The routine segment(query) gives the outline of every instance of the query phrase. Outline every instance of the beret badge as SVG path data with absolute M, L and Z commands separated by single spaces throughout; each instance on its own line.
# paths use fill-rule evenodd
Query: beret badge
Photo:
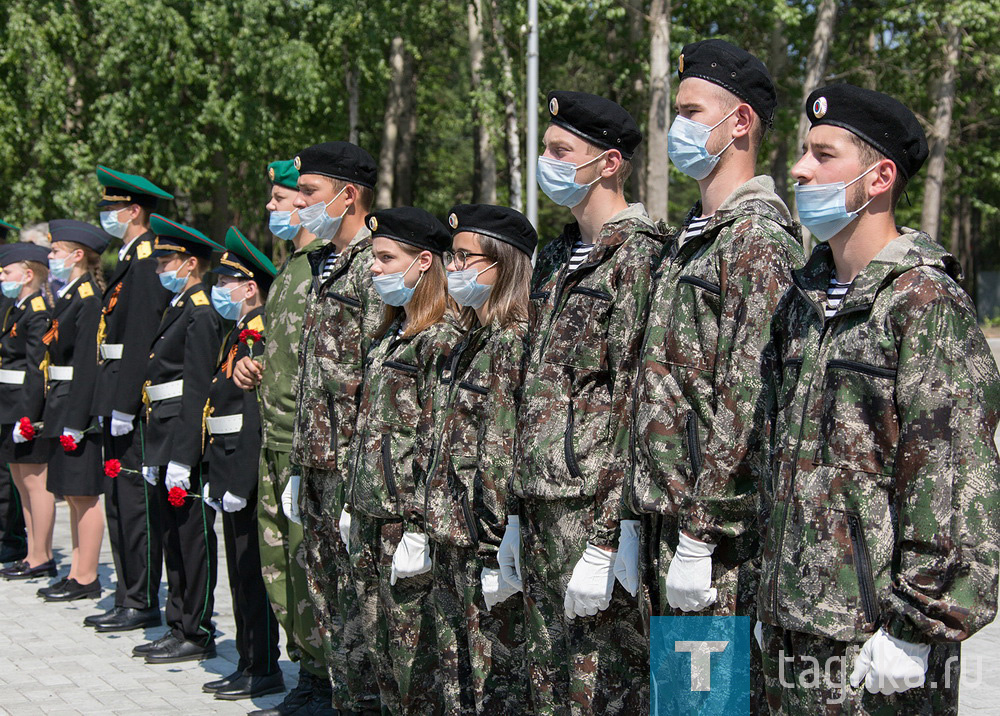
M 679 57 L 678 71 L 681 75 L 684 71 L 684 54 L 682 53 Z
M 370 231 L 374 232 L 377 230 L 378 224 L 377 220 L 375 216 L 370 216 L 368 222 L 368 224 Z
M 449 215 L 448 220 L 449 226 L 453 229 L 457 229 L 459 224 L 458 216 L 453 212 Z
M 815 100 L 812 107 L 813 115 L 818 119 L 824 117 L 828 109 L 828 103 L 826 98 L 821 96 Z
M 273 181 L 274 181 L 275 177 L 275 171 L 273 167 L 269 167 L 268 171 L 269 179 Z
M 549 110 L 552 116 L 557 116 L 559 109 L 558 100 L 554 97 L 549 101 Z
M 293 165 L 297 171 L 298 170 L 301 169 L 301 159 L 299 156 L 295 156 L 294 160 L 293 161 Z

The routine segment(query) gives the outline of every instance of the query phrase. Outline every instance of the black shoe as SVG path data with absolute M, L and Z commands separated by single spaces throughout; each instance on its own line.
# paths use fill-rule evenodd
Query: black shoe
M 68 581 L 68 578 L 62 578 L 46 587 L 38 589 L 36 593 L 39 597 L 44 598 L 52 594 L 55 594 L 63 591 Z
M 162 623 L 158 606 L 145 609 L 122 608 L 112 617 L 96 625 L 96 631 L 101 632 L 111 632 L 126 631 L 148 627 L 158 626 Z
M 308 705 L 311 700 L 315 677 L 305 670 L 300 668 L 297 685 L 286 695 L 283 701 L 276 706 L 271 708 L 252 711 L 248 716 L 290 716 Z
M 222 678 L 203 684 L 202 691 L 206 693 L 214 693 L 220 689 L 228 686 L 245 675 L 243 670 L 238 670 Z
M 229 684 L 215 691 L 215 698 L 222 700 L 240 700 L 277 693 L 284 691 L 284 683 L 282 673 L 280 670 L 272 674 L 264 676 L 243 675 Z
M 29 566 L 27 562 L 19 562 L 12 566 L 0 571 L 3 577 L 8 580 L 25 580 L 43 577 L 56 577 L 57 571 L 54 559 L 50 560 L 35 567 Z
M 117 614 L 124 608 L 116 606 L 101 614 L 87 616 L 84 620 L 84 625 L 94 627 L 114 619 Z
M 174 636 L 172 631 L 170 629 L 158 639 L 139 645 L 133 648 L 132 655 L 136 657 L 144 657 L 149 653 L 159 649 L 172 642 L 180 641 Z
M 203 646 L 191 641 L 174 639 L 158 648 L 146 653 L 145 662 L 151 664 L 162 664 L 177 663 L 189 661 L 198 661 L 216 657 L 216 651 L 214 638 Z
M 332 706 L 332 689 L 329 681 L 322 681 L 314 684 L 310 701 L 296 713 L 296 716 L 338 716 L 338 710 Z
M 82 585 L 74 579 L 69 579 L 59 592 L 44 596 L 45 602 L 64 602 L 90 598 L 99 598 L 101 594 L 101 585 L 98 578 L 87 584 Z

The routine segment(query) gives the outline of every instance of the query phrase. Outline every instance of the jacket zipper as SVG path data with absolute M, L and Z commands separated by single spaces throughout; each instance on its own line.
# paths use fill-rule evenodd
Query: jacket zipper
M 678 284 L 689 284 L 698 287 L 711 293 L 717 296 L 721 295 L 721 287 L 699 277 L 689 275 L 683 275 L 678 278 Z
M 487 395 L 489 391 L 488 389 L 480 386 L 475 385 L 466 381 L 462 381 L 459 383 L 459 387 L 472 392 L 476 393 L 480 395 Z
M 583 477 L 576 458 L 573 445 L 574 427 L 574 417 L 572 400 L 570 399 L 567 420 L 567 427 L 564 439 L 564 452 L 568 470 L 573 478 L 580 479 Z
M 326 291 L 325 297 L 334 299 L 354 308 L 360 308 L 362 304 L 360 300 L 332 291 Z
M 328 395 L 327 402 L 328 411 L 330 416 L 330 428 L 331 432 L 329 442 L 329 447 L 330 451 L 335 453 L 337 442 L 337 415 L 335 403 L 335 399 L 333 395 Z
M 467 489 L 463 494 L 461 504 L 464 516 L 467 524 L 467 528 L 474 548 L 478 549 L 479 544 L 478 529 L 469 503 Z
M 400 362 L 391 360 L 383 361 L 383 366 L 399 370 L 411 374 L 417 374 L 420 370 L 415 366 Z
M 611 301 L 612 297 L 610 293 L 604 291 L 583 287 L 577 286 L 569 290 L 570 295 L 575 294 L 579 294 L 601 299 L 604 300 Z
M 686 423 L 686 429 L 689 455 L 692 471 L 696 479 L 700 474 L 702 465 L 701 456 L 701 447 L 697 427 L 697 417 L 694 410 L 689 410 L 687 414 Z
M 878 619 L 878 610 L 875 595 L 875 590 L 870 557 L 858 515 L 851 513 L 847 513 L 850 536 L 854 553 L 855 566 L 858 579 L 861 599 L 866 621 L 870 623 L 876 623 Z
M 827 368 L 839 368 L 856 372 L 876 377 L 895 379 L 897 374 L 896 369 L 876 366 L 852 360 L 842 359 L 834 359 L 827 362 Z
M 391 464 L 391 436 L 383 433 L 381 446 L 382 468 L 384 480 L 390 497 L 398 502 L 398 494 Z

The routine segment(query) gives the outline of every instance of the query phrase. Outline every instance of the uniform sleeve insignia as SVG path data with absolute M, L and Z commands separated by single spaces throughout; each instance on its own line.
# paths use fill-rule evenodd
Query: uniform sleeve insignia
M 264 332 L 264 324 L 263 320 L 260 316 L 256 316 L 248 322 L 247 327 L 252 330 L 260 332 Z
M 79 297 L 82 299 L 88 298 L 94 295 L 93 287 L 88 283 L 84 283 L 79 287 L 78 292 Z
M 143 259 L 148 258 L 150 255 L 151 257 L 152 249 L 149 241 L 142 241 L 137 248 L 136 254 L 139 259 Z
M 47 310 L 47 306 L 43 297 L 39 296 L 33 298 L 30 305 L 33 311 L 37 312 Z
M 191 295 L 191 301 L 194 305 L 199 306 L 205 306 L 209 305 L 209 301 L 206 295 L 203 291 L 199 291 Z

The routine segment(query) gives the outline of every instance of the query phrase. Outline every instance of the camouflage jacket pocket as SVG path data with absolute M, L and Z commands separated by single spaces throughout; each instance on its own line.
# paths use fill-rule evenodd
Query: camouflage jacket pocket
M 353 486 L 352 506 L 373 517 L 386 518 L 401 517 L 403 504 L 409 504 L 407 498 L 412 498 L 412 453 L 413 435 L 391 431 L 373 432 L 359 447 L 360 453 Z
M 547 362 L 568 366 L 576 370 L 578 377 L 581 372 L 608 372 L 608 345 L 606 331 L 613 298 L 610 293 L 602 290 L 576 286 L 568 291 L 566 302 L 551 331 L 544 358 Z
M 895 369 L 880 367 L 852 360 L 835 359 L 828 362 L 825 377 L 818 446 L 815 461 L 820 464 L 879 475 L 894 475 L 895 453 L 899 438 L 899 427 L 895 404 Z
M 356 370 L 360 371 L 362 340 L 361 316 L 362 304 L 359 299 L 346 293 L 331 289 L 323 293 L 323 311 L 318 320 L 318 329 L 316 339 L 315 354 L 337 363 L 344 363 L 357 366 Z
M 658 348 L 664 362 L 701 371 L 711 371 L 716 361 L 716 348 L 719 338 L 720 288 L 717 284 L 694 275 L 681 275 L 677 280 L 677 291 L 669 309 L 671 314 L 668 320 L 662 348 Z
M 476 518 L 469 498 L 477 481 L 478 461 L 474 456 L 449 456 L 443 457 L 436 470 L 433 478 L 427 482 L 425 501 L 425 523 L 428 534 L 437 542 L 463 547 L 478 546 L 479 537 Z

